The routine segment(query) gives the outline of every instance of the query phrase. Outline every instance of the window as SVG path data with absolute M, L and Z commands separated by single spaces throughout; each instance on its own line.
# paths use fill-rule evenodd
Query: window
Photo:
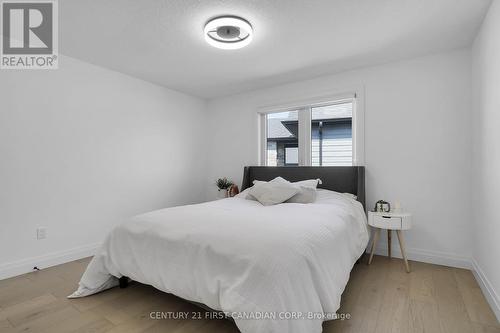
M 353 161 L 352 150 L 352 112 L 353 102 L 346 102 L 348 103 L 335 104 L 311 108 L 311 166 L 351 166 Z
M 266 140 L 267 144 L 266 165 L 273 166 L 298 165 L 298 111 L 288 111 L 282 112 L 270 113 L 266 115 Z
M 261 157 L 263 165 L 272 166 L 292 166 L 296 165 L 325 166 L 349 166 L 362 163 L 363 156 L 363 118 L 361 112 L 356 108 L 358 99 L 353 93 L 350 97 L 318 101 L 314 101 L 306 106 L 290 106 L 269 108 L 261 113 L 262 137 L 262 150 Z

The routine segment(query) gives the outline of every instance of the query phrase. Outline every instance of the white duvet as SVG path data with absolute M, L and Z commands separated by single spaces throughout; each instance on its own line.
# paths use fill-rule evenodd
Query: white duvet
M 348 281 L 351 269 L 366 247 L 368 240 L 366 221 L 362 206 L 356 201 L 334 192 L 319 191 L 318 200 L 312 204 L 288 203 L 265 207 L 258 202 L 239 198 L 231 198 L 200 204 L 176 207 L 159 210 L 137 216 L 117 227 L 109 234 L 101 248 L 90 263 L 81 280 L 77 291 L 69 297 L 86 296 L 117 285 L 117 277 L 126 276 L 134 280 L 189 300 L 205 304 L 213 309 L 224 311 L 233 316 L 238 327 L 243 333 L 284 332 L 316 333 L 322 331 L 323 314 L 334 314 L 339 307 L 341 295 Z

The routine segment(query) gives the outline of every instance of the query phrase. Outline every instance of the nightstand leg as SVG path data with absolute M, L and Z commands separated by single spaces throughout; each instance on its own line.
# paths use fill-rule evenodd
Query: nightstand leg
M 401 230 L 397 230 L 397 234 L 400 246 L 401 251 L 404 261 L 407 273 L 411 272 L 410 271 L 410 269 L 408 261 L 406 257 L 404 240 L 403 237 Z
M 378 228 L 376 228 L 372 245 L 371 250 L 370 256 L 369 258 L 368 265 L 370 265 L 372 261 L 374 253 L 374 251 L 376 247 L 378 240 L 380 232 L 380 229 Z
M 391 249 L 392 245 L 392 230 L 388 229 L 387 231 L 388 243 L 388 257 L 390 258 L 392 257 L 392 253 Z

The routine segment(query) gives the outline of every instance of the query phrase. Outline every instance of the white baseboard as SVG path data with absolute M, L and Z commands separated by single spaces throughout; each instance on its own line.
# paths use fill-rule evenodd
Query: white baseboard
M 468 269 L 472 269 L 471 261 L 471 257 L 465 257 L 450 253 L 441 252 L 412 248 L 407 248 L 406 251 L 407 258 L 411 260 L 428 263 L 442 265 L 452 267 Z M 380 255 L 387 256 L 388 253 L 387 244 L 379 241 L 377 248 L 375 250 L 375 254 Z M 402 255 L 399 246 L 394 246 L 393 242 L 392 251 L 392 256 L 398 258 L 402 258 Z
M 495 314 L 498 321 L 500 322 L 500 297 L 495 291 L 492 285 L 485 275 L 483 271 L 474 258 L 470 261 L 472 262 L 472 271 L 482 291 L 490 306 Z
M 50 253 L 42 256 L 33 257 L 0 265 L 0 280 L 30 272 L 32 272 L 35 266 L 41 269 L 65 263 L 83 258 L 94 255 L 100 244 L 93 244 L 85 246 L 79 247 L 59 252 Z
M 500 321 L 500 298 L 484 273 L 484 272 L 473 258 L 464 257 L 453 254 L 412 248 L 408 248 L 406 251 L 407 257 L 410 260 L 459 268 L 462 268 L 471 270 L 486 299 L 499 321 Z M 385 256 L 388 254 L 387 243 L 379 243 L 375 250 L 375 254 Z M 399 248 L 393 245 L 392 252 L 392 256 L 398 258 L 402 258 L 402 256 Z

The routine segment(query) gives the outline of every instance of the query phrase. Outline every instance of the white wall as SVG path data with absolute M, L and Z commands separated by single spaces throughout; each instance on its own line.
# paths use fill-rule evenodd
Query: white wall
M 111 228 L 129 216 L 158 208 L 202 201 L 202 195 L 195 189 L 205 182 L 203 167 L 205 160 L 204 137 L 205 101 L 67 57 L 61 57 L 59 71 L 0 71 L 0 214 L 0 278 L 24 272 L 36 265 L 45 266 L 90 254 Z M 36 241 L 37 226 L 48 227 L 48 239 Z
M 493 1 L 492 5 L 472 48 L 473 72 L 473 109 L 474 119 L 473 144 L 473 166 L 474 224 L 473 261 L 477 275 L 483 290 L 500 321 L 500 220 L 498 207 L 500 198 L 500 58 L 500 1 Z
M 215 189 L 212 183 L 218 176 L 227 176 L 240 183 L 244 165 L 256 165 L 258 161 L 258 122 L 256 114 L 258 107 L 344 91 L 352 87 L 365 86 L 365 154 L 367 201 L 368 207 L 372 207 L 377 199 L 399 200 L 406 209 L 414 214 L 414 228 L 407 233 L 407 245 L 410 258 L 465 267 L 470 265 L 471 245 L 470 234 L 471 206 L 470 202 L 471 140 L 470 116 L 471 100 L 470 94 L 471 86 L 470 50 L 459 50 L 450 53 L 426 57 L 403 62 L 362 69 L 214 100 L 208 103 L 212 136 L 208 168 L 207 199 L 215 196 Z M 383 243 L 379 251 L 386 251 Z M 400 248 L 395 243 L 393 249 Z

